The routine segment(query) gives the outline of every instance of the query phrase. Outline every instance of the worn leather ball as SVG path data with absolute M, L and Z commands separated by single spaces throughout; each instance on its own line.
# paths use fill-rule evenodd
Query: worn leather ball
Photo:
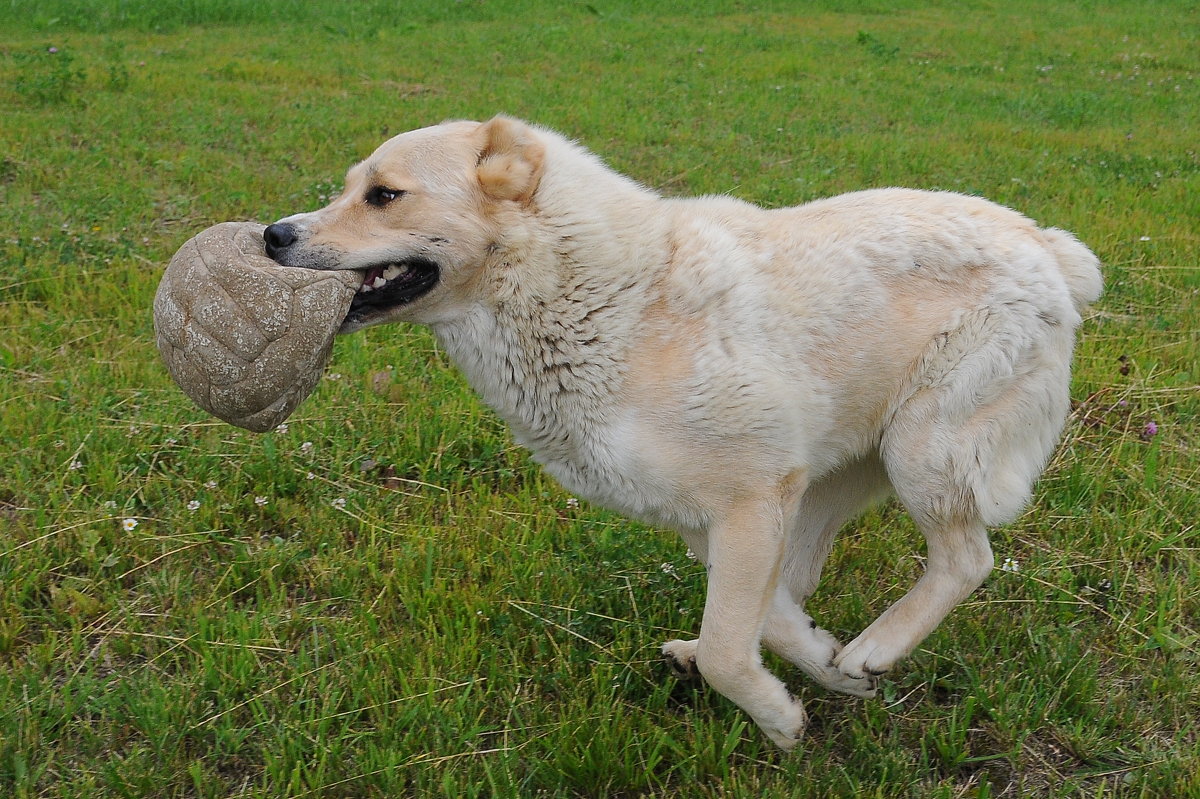
M 231 424 L 259 432 L 271 430 L 284 420 L 316 386 L 330 357 L 334 337 L 363 278 L 353 271 L 323 271 L 282 267 L 265 255 L 261 224 L 249 222 L 226 222 L 208 228 L 185 243 L 175 254 L 162 277 L 153 303 L 157 345 L 173 379 L 201 408 Z

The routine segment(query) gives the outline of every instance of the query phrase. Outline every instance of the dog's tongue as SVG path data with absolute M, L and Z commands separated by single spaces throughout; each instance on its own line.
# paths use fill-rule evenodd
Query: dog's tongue
M 362 286 L 371 286 L 377 278 L 381 277 L 385 267 L 379 266 L 375 266 L 367 270 Z

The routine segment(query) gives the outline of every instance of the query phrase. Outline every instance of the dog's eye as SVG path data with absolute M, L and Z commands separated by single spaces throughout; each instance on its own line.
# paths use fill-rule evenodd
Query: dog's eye
M 405 194 L 402 190 L 388 188 L 386 187 L 378 186 L 369 190 L 366 195 L 365 199 L 368 204 L 377 207 L 383 207 L 393 202 Z

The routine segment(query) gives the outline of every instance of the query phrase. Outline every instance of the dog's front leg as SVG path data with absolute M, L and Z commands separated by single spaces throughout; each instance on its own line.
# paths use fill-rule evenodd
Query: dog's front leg
M 775 743 L 786 750 L 795 746 L 801 737 L 807 720 L 802 706 L 762 664 L 760 652 L 761 636 L 778 577 L 783 548 L 783 511 L 778 500 L 749 500 L 736 503 L 726 516 L 708 530 L 707 547 L 708 589 L 699 640 L 693 642 L 673 641 L 664 646 L 664 653 L 680 664 L 692 662 L 709 685 L 745 710 Z

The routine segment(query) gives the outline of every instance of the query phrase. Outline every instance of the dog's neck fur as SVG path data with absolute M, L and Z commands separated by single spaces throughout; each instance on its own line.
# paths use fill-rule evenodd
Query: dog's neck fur
M 568 178 L 549 170 L 542 178 L 544 188 L 534 200 L 536 213 L 521 216 L 525 224 L 503 227 L 511 233 L 498 244 L 486 270 L 490 283 L 483 299 L 458 319 L 434 325 L 434 332 L 476 390 L 511 425 L 516 439 L 564 483 L 582 493 L 583 484 L 595 484 L 594 470 L 604 470 L 604 427 L 613 421 L 630 349 L 639 340 L 638 327 L 653 294 L 644 287 L 657 279 L 669 240 L 664 202 L 657 194 L 605 168 L 594 156 L 563 140 L 550 140 L 547 147 L 570 148 L 574 168 Z M 639 219 L 639 229 L 630 231 L 616 220 Z M 593 167 L 585 179 L 580 179 L 581 163 Z M 508 265 L 519 260 L 523 265 L 519 277 Z M 537 204 L 542 197 L 553 197 L 553 205 Z

